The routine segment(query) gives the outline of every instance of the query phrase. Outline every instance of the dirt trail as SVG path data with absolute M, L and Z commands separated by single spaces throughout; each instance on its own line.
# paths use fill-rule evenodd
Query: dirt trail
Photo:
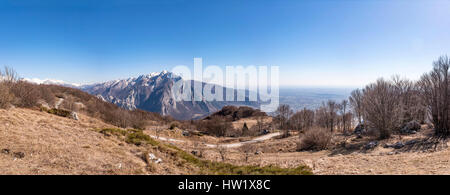
M 240 147 L 245 144 L 255 143 L 270 139 L 277 136 L 281 135 L 281 133 L 279 132 L 274 132 L 276 133 L 272 133 L 261 136 L 252 139 L 252 140 L 236 143 L 222 144 L 216 145 L 218 144 L 210 144 L 204 143 L 207 147 L 211 147 L 211 148 L 219 146 L 222 147 L 231 148 L 235 148 Z M 167 138 L 159 136 L 150 135 L 152 138 L 161 140 L 166 141 L 172 142 L 176 142 L 180 143 L 181 142 L 186 142 L 183 140 L 174 139 L 170 138 Z

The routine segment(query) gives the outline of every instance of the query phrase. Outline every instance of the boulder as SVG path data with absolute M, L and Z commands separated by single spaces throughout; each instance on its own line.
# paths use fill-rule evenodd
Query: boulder
M 366 129 L 364 124 L 358 124 L 355 128 L 353 133 L 358 135 L 363 134 L 366 132 Z
M 184 136 L 190 136 L 191 135 L 189 131 L 183 131 L 182 134 Z
M 8 149 L 2 149 L 1 152 L 5 154 L 9 154 L 10 152 L 10 150 Z
M 395 149 L 399 149 L 404 147 L 405 146 L 402 142 L 398 142 L 393 145 L 391 146 Z
M 16 152 L 12 155 L 16 158 L 19 158 L 20 159 L 25 157 L 25 154 L 22 152 Z
M 71 118 L 75 120 L 79 120 L 78 114 L 75 112 L 71 112 Z
M 419 142 L 416 140 L 411 140 L 406 142 L 405 141 L 405 145 L 413 145 Z
M 368 143 L 364 146 L 364 149 L 369 150 L 369 149 L 373 149 L 378 146 L 378 141 L 372 141 Z
M 421 129 L 421 127 L 420 123 L 414 120 L 409 122 L 408 122 L 405 124 L 403 126 L 400 131 L 401 133 L 408 134 L 414 134 Z

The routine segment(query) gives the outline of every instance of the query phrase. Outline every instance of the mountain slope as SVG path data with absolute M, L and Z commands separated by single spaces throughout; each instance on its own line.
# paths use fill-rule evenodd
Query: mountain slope
M 99 120 L 80 113 L 79 120 L 75 120 L 29 109 L 21 109 L 15 108 L 7 110 L 0 109 L 0 174 L 122 174 L 189 174 L 191 168 L 176 166 L 176 162 L 166 158 L 157 151 L 150 148 L 134 146 L 117 139 L 113 136 L 107 136 L 97 132 L 100 128 L 116 128 Z M 158 164 L 155 170 L 150 171 L 147 167 L 147 163 L 142 159 L 141 153 L 146 151 L 151 152 L 163 159 L 164 163 Z
M 185 120 L 203 117 L 218 110 L 227 105 L 243 105 L 255 107 L 258 106 L 258 102 L 242 101 L 233 101 L 229 102 L 225 101 L 208 101 L 204 100 L 200 101 L 176 101 L 175 96 L 172 91 L 173 84 L 182 79 L 182 78 L 170 72 L 165 71 L 158 73 L 153 73 L 146 75 L 142 75 L 136 78 L 132 78 L 120 80 L 110 81 L 103 83 L 82 86 L 81 89 L 106 101 L 111 102 L 126 109 L 140 109 L 152 112 L 156 112 L 165 115 L 169 115 L 177 119 Z M 193 83 L 198 81 L 184 81 L 187 82 L 191 82 L 192 90 L 193 92 Z M 201 95 L 192 93 L 192 99 L 196 99 L 193 97 Z M 245 94 L 249 94 L 247 90 Z

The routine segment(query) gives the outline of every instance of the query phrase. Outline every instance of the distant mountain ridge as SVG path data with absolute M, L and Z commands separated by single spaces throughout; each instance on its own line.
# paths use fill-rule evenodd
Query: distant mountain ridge
M 67 87 L 78 88 L 82 86 L 81 84 L 71 83 L 66 82 L 61 80 L 47 79 L 42 80 L 37 78 L 31 78 L 33 79 L 27 78 L 21 79 L 23 80 L 32 83 L 39 84 L 54 85 L 58 85 Z
M 202 101 L 193 101 L 195 96 L 202 95 L 192 93 L 192 101 L 176 101 L 175 96 L 172 90 L 172 85 L 183 78 L 167 71 L 163 71 L 139 76 L 135 78 L 131 78 L 111 81 L 89 85 L 84 85 L 79 87 L 80 89 L 98 97 L 106 101 L 110 102 L 127 109 L 140 109 L 159 113 L 163 115 L 169 115 L 176 119 L 185 120 L 201 118 L 219 110 L 223 107 L 228 105 L 243 106 L 258 107 L 259 103 L 255 101 L 207 101 L 203 99 Z M 182 81 L 191 83 L 192 92 L 194 83 L 199 81 Z M 224 87 L 224 96 L 226 90 Z M 250 93 L 246 90 L 246 94 Z M 202 83 L 204 86 L 206 83 Z

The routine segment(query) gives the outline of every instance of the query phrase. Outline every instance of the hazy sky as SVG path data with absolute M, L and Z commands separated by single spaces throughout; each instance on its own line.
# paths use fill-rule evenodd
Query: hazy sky
M 359 86 L 375 80 L 380 76 L 389 77 L 395 73 L 414 79 L 431 69 L 433 60 L 444 54 L 450 54 L 450 1 L 376 0 L 285 1 L 241 0 L 204 1 L 186 0 L 138 1 L 134 0 L 120 1 L 107 0 L 101 1 L 52 1 L 38 0 L 16 1 L 0 0 L 0 65 L 7 65 L 16 69 L 22 77 L 56 79 L 79 83 L 89 83 L 129 77 L 172 68 L 177 65 L 193 65 L 193 57 L 202 57 L 205 65 L 276 65 L 280 66 L 281 85 L 316 86 Z

